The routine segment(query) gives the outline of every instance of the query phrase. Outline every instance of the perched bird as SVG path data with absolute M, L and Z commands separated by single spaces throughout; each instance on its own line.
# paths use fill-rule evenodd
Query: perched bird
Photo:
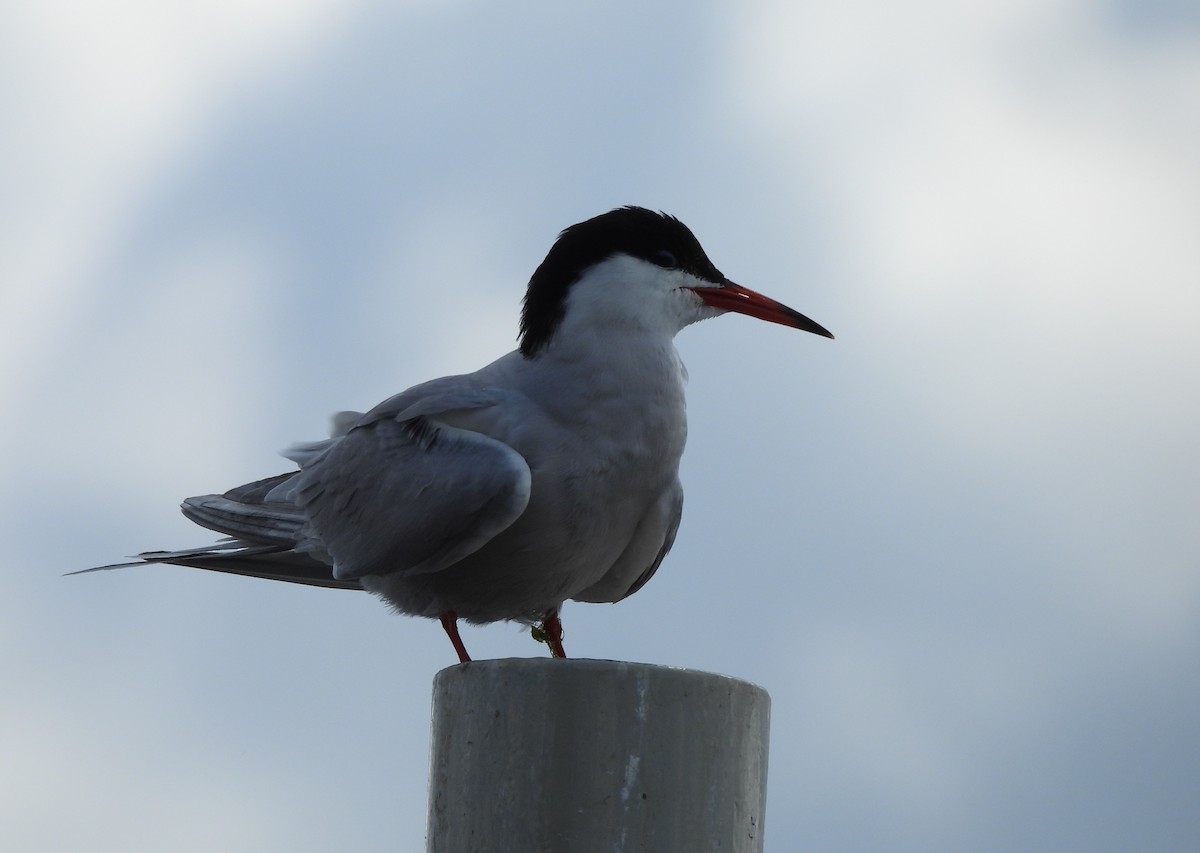
M 366 589 L 406 614 L 440 619 L 462 662 L 470 660 L 457 629 L 458 618 L 476 624 L 507 620 L 528 623 L 555 656 L 564 657 L 558 612 L 564 601 L 617 602 L 639 590 L 654 574 L 674 542 L 684 500 L 678 470 L 686 439 L 685 370 L 672 339 L 686 325 L 731 311 L 832 338 L 829 331 L 796 311 L 730 281 L 714 266 L 691 231 L 673 216 L 625 206 L 564 229 L 529 281 L 521 315 L 518 349 L 473 373 L 433 379 L 394 396 L 367 412 L 335 415 L 332 437 L 286 451 L 298 470 L 215 494 L 185 499 L 181 509 L 190 520 L 230 537 L 206 548 L 142 553 L 138 562 L 166 563 L 322 586 Z

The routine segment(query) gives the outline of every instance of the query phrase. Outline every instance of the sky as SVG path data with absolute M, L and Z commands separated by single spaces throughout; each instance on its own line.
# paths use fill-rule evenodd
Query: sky
M 805 313 L 837 334 L 835 342 L 731 315 L 686 329 L 676 340 L 690 372 L 685 517 L 674 549 L 650 585 L 619 606 L 568 604 L 563 614 L 568 654 L 727 673 L 763 686 L 773 699 L 767 851 L 1187 851 L 1200 849 L 1200 403 L 1195 376 L 1200 360 L 1200 12 L 1177 0 L 610 3 L 124 2 L 8 5 L 0 15 L 0 508 L 9 591 L 0 600 L 0 849 L 31 851 L 417 851 L 424 840 L 431 678 L 456 658 L 435 622 L 396 616 L 372 597 L 157 566 L 67 578 L 62 573 L 138 552 L 210 541 L 176 512 L 179 500 L 288 470 L 279 449 L 324 435 L 331 412 L 364 408 L 426 378 L 472 370 L 513 348 L 523 286 L 561 228 L 625 203 L 666 210 L 687 222 L 724 273 Z M 504 624 L 463 630 L 477 659 L 542 654 L 521 628 Z

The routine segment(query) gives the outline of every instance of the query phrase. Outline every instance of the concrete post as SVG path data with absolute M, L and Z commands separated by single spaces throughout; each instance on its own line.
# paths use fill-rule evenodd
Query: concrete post
M 434 679 L 429 813 L 427 847 L 429 853 L 582 853 L 593 851 L 661 853 L 761 853 L 763 847 L 770 699 L 763 689 L 730 677 L 683 669 L 610 661 L 542 658 L 479 661 L 443 669 Z

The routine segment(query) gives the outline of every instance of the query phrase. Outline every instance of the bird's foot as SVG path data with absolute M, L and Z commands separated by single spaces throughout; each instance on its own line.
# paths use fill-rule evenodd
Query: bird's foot
M 531 627 L 531 635 L 535 641 L 546 644 L 550 649 L 552 657 L 561 658 L 567 658 L 562 643 L 562 627 L 556 609 L 551 609 L 546 613 L 542 622 Z

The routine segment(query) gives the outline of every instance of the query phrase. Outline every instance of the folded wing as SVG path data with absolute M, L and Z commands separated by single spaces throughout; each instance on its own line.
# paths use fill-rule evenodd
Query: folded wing
M 290 494 L 308 521 L 298 546 L 303 549 L 321 548 L 331 558 L 336 579 L 350 580 L 381 573 L 410 574 L 436 572 L 475 552 L 516 520 L 528 505 L 531 477 L 525 458 L 503 443 L 485 435 L 445 424 L 428 415 L 404 418 L 384 418 L 361 424 L 319 448 L 310 448 L 294 483 L 289 484 Z
M 320 586 L 360 589 L 359 578 L 376 573 L 435 573 L 479 549 L 518 518 L 528 504 L 532 476 L 524 457 L 500 440 L 443 421 L 454 412 L 490 409 L 501 394 L 466 377 L 447 377 L 409 389 L 363 414 L 345 412 L 336 417 L 332 438 L 294 448 L 286 455 L 298 463 L 300 470 L 240 486 L 225 493 L 187 498 L 181 509 L 193 522 L 230 537 L 212 545 L 193 549 L 140 553 L 138 561 L 161 562 Z

